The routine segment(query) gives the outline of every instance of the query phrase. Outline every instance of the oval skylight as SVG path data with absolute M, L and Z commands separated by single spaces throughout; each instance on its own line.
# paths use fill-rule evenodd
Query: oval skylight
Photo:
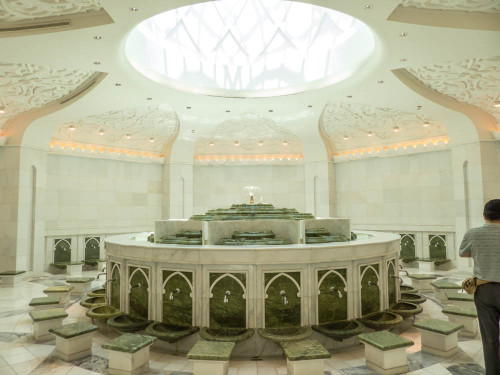
M 131 32 L 126 44 L 126 53 L 129 60 L 137 70 L 152 80 L 185 90 L 210 95 L 233 96 L 272 96 L 289 94 L 333 84 L 349 77 L 364 64 L 374 48 L 375 42 L 370 29 L 362 22 L 348 15 L 326 8 L 294 1 L 274 0 L 219 0 L 178 8 L 152 17 L 142 22 Z

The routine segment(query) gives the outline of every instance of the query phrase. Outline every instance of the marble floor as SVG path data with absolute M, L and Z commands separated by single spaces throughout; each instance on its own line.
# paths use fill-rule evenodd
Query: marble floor
M 31 333 L 32 323 L 28 313 L 28 304 L 32 297 L 45 296 L 42 292 L 47 286 L 63 284 L 67 276 L 45 274 L 37 276 L 28 276 L 14 287 L 0 286 L 0 375 L 23 374 L 39 375 L 43 374 L 76 375 L 99 374 L 108 374 L 107 352 L 100 347 L 111 338 L 99 332 L 94 336 L 91 356 L 71 362 L 65 362 L 53 356 L 56 341 L 49 341 L 42 344 L 35 344 Z M 484 374 L 484 363 L 480 335 L 472 339 L 459 338 L 459 353 L 447 359 L 424 353 L 420 349 L 420 333 L 410 325 L 412 321 L 408 321 L 397 333 L 414 341 L 415 344 L 407 349 L 409 369 L 408 374 L 417 375 L 443 375 L 447 374 L 462 375 Z M 364 375 L 376 374 L 365 366 L 364 347 L 361 345 L 332 355 L 330 359 L 325 360 L 324 375 Z M 148 374 L 183 375 L 192 374 L 192 366 L 185 357 L 166 354 L 152 347 L 150 357 L 150 369 L 143 371 L 144 375 Z M 286 361 L 282 359 L 270 360 L 248 361 L 238 360 L 230 361 L 229 375 L 277 375 L 286 374 Z M 430 316 L 447 320 L 441 312 L 442 307 L 432 294 L 425 294 L 428 299 L 423 305 L 424 311 L 416 320 Z M 79 305 L 79 299 L 72 299 L 66 309 L 69 315 L 65 320 L 65 324 L 88 319 L 85 315 L 85 309 Z M 469 275 L 452 271 L 439 272 L 437 274 L 460 281 Z M 90 271 L 82 273 L 85 276 L 95 276 L 97 272 Z M 102 280 L 93 282 L 93 288 L 102 285 Z M 409 270 L 412 274 L 419 270 Z M 410 280 L 404 280 L 408 285 Z

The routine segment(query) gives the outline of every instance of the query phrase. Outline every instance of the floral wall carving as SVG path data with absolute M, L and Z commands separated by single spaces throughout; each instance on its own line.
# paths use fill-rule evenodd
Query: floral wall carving
M 303 151 L 302 141 L 290 131 L 280 126 L 272 120 L 252 113 L 247 113 L 240 116 L 229 119 L 219 124 L 210 130 L 208 134 L 198 139 L 195 144 L 194 155 L 258 155 L 289 154 L 302 155 Z M 234 142 L 238 142 L 237 146 Z
M 500 56 L 486 59 L 476 58 L 455 62 L 451 62 L 407 69 L 407 71 L 413 75 L 424 84 L 440 93 L 451 97 L 459 101 L 467 103 L 478 107 L 490 114 L 495 118 L 497 123 L 500 123 L 500 108 L 495 108 L 493 104 L 500 99 Z
M 76 89 L 92 76 L 93 71 L 80 71 L 69 69 L 60 69 L 29 64 L 6 64 L 0 63 L 0 106 L 5 107 L 6 113 L 0 115 L 0 130 L 9 119 L 19 114 L 33 109 L 42 107 L 67 95 Z
M 63 143 L 78 145 L 82 144 L 104 146 L 122 149 L 157 152 L 163 152 L 165 145 L 177 136 L 179 128 L 179 122 L 176 112 L 167 105 L 128 108 L 85 117 L 77 120 L 61 124 L 53 134 L 51 142 Z
M 102 9 L 98 0 L 0 0 L 0 22 L 11 22 L 57 16 L 61 16 L 85 12 L 98 11 Z
M 403 0 L 401 4 L 404 7 L 412 7 L 429 9 L 450 10 L 454 10 L 471 11 L 491 13 L 500 13 L 500 3 L 496 0 Z
M 342 151 L 426 139 L 447 136 L 447 130 L 439 121 L 422 115 L 384 107 L 375 107 L 357 103 L 338 103 L 331 101 L 326 106 L 320 118 L 319 127 L 327 137 L 335 151 Z M 423 127 L 424 122 L 429 122 L 429 126 Z M 399 131 L 395 132 L 393 127 L 398 127 Z M 345 135 L 349 138 L 344 139 Z

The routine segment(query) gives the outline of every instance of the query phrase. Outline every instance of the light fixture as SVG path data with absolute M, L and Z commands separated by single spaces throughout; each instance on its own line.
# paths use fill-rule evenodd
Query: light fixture
M 117 87 L 121 86 L 121 83 L 115 83 L 115 87 L 116 85 Z
M 371 10 L 373 7 L 373 5 L 369 4 L 370 5 L 365 5 L 364 8 L 366 10 Z
M 399 126 L 395 126 L 391 129 L 393 129 L 393 132 L 399 132 L 400 130 Z
M 227 110 L 224 112 L 229 113 L 230 113 L 230 110 Z
M 6 113 L 6 108 L 2 106 L 0 106 L 0 114 L 2 114 Z
M 269 112 L 273 112 L 273 110 L 271 109 L 269 110 L 267 111 Z
M 407 60 L 407 58 L 403 58 L 405 57 L 401 58 L 400 59 L 401 62 L 406 62 Z
M 308 105 L 308 108 L 312 108 L 314 106 L 312 105 Z
M 124 136 L 128 139 L 131 139 L 131 134 L 127 134 Z
M 150 100 L 154 99 L 151 97 L 147 97 L 149 98 L 145 98 L 150 101 Z
M 98 61 L 94 61 L 93 64 L 98 65 L 100 65 L 102 63 Z
M 347 98 L 350 98 L 348 99 L 352 98 L 352 95 L 347 95 Z
M 189 106 L 187 107 L 185 108 L 189 110 L 192 108 Z
M 427 121 L 423 123 L 422 126 L 425 127 L 429 127 L 431 124 Z
M 258 145 L 261 146 L 265 143 L 261 140 L 261 141 L 258 142 Z
M 133 12 L 139 11 L 138 10 L 138 8 L 134 7 L 129 8 L 129 10 Z
M 405 37 L 408 36 L 408 33 L 404 32 L 402 32 L 398 35 L 401 37 Z
M 195 129 L 193 129 L 190 131 L 194 134 L 195 133 Z
M 344 135 L 343 138 L 344 140 L 348 140 L 349 138 L 349 136 L 348 135 Z
M 212 141 L 210 141 L 209 145 L 212 146 L 214 146 L 214 142 Z
M 103 129 L 99 129 L 98 134 L 102 136 L 103 135 L 105 134 L 105 130 Z
M 95 41 L 96 40 L 99 40 L 103 38 L 99 35 L 98 35 L 94 36 Z
M 283 146 L 287 146 L 288 144 L 288 143 L 285 139 L 282 143 Z
M 500 108 L 500 100 L 496 100 L 498 101 L 494 101 L 494 107 L 496 108 Z
M 383 84 L 385 82 L 383 80 L 379 80 L 378 82 L 379 84 Z
M 374 132 L 373 134 L 373 131 L 369 131 L 367 135 L 370 137 L 373 136 Z
M 422 105 L 417 105 L 417 110 L 420 110 L 422 107 Z
M 76 129 L 77 128 L 73 125 L 69 125 L 68 128 L 70 131 L 75 131 Z
M 150 137 L 148 140 L 150 141 L 148 142 L 154 143 L 155 141 L 154 137 Z
M 240 145 L 239 141 L 235 141 L 234 144 L 235 147 L 238 147 Z

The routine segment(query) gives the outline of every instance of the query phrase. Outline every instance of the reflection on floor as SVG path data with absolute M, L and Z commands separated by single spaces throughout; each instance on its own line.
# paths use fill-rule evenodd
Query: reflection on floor
M 28 313 L 28 302 L 35 296 L 44 296 L 42 292 L 47 286 L 64 284 L 65 275 L 52 275 L 47 274 L 36 277 L 28 277 L 14 287 L 0 286 L 0 375 L 22 374 L 43 375 L 48 374 L 71 375 L 108 374 L 107 352 L 100 345 L 109 340 L 111 336 L 106 336 L 98 332 L 94 337 L 92 355 L 82 359 L 70 362 L 65 362 L 53 356 L 56 341 L 49 341 L 42 344 L 35 344 L 31 333 L 32 323 Z M 484 363 L 480 335 L 473 339 L 459 339 L 459 353 L 447 359 L 424 353 L 420 349 L 420 334 L 409 322 L 397 333 L 414 341 L 415 345 L 407 349 L 410 375 L 443 375 L 447 374 L 460 375 L 484 374 Z M 325 375 L 364 375 L 376 374 L 365 366 L 364 347 L 360 346 L 343 352 L 332 354 L 331 358 L 325 361 Z M 192 366 L 185 357 L 166 354 L 152 348 L 150 356 L 150 368 L 141 374 L 187 375 L 192 373 Z M 230 362 L 229 375 L 277 375 L 286 374 L 286 362 L 283 358 L 275 360 L 249 361 L 235 360 Z M 446 320 L 445 316 L 441 313 L 441 306 L 431 293 L 425 296 L 429 298 L 423 305 L 424 311 L 417 319 L 430 316 Z M 72 299 L 65 310 L 70 314 L 65 324 L 88 319 L 85 315 L 86 310 L 78 304 L 79 300 Z M 469 275 L 450 271 L 439 274 L 460 281 Z M 102 280 L 93 282 L 93 288 L 102 285 Z M 84 276 L 95 276 L 97 272 L 84 272 Z M 410 273 L 418 273 L 418 270 L 410 270 Z M 409 285 L 409 281 L 403 276 L 404 281 Z

